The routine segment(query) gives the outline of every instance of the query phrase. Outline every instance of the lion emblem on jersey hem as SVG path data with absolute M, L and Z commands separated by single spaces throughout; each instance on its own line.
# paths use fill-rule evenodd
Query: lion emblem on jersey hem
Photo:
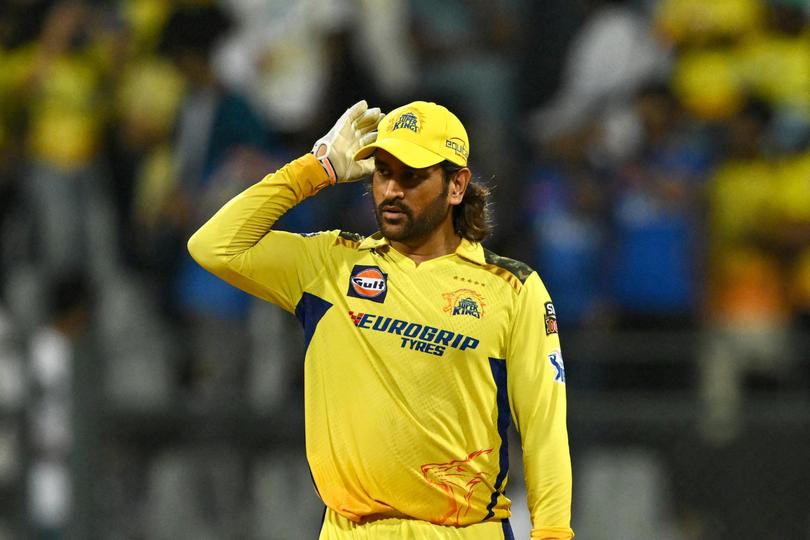
M 477 486 L 484 481 L 485 474 L 479 470 L 479 465 L 473 466 L 474 460 L 482 455 L 489 454 L 494 450 L 491 448 L 474 451 L 462 460 L 456 460 L 446 463 L 437 463 L 425 464 L 421 466 L 422 475 L 427 482 L 440 488 L 447 495 L 448 505 L 447 511 L 441 515 L 430 520 L 435 524 L 460 526 L 462 517 L 466 516 L 471 506 L 471 500 Z

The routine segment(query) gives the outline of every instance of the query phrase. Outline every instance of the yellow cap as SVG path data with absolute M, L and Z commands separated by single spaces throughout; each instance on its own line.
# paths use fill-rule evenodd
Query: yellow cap
M 409 167 L 416 168 L 425 168 L 447 160 L 459 166 L 467 166 L 469 151 L 469 142 L 466 130 L 458 118 L 446 108 L 432 102 L 416 101 L 393 110 L 383 117 L 378 126 L 378 133 L 376 141 L 361 148 L 355 155 L 355 160 L 365 159 L 371 156 L 377 148 L 385 150 Z

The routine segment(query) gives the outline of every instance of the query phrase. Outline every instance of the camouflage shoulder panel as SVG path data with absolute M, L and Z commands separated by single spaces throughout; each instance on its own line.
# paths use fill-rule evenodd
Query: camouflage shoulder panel
M 485 262 L 489 265 L 498 269 L 506 271 L 523 284 L 534 271 L 530 266 L 520 261 L 498 255 L 484 247 Z
M 355 248 L 359 246 L 362 241 L 364 240 L 364 236 L 359 234 L 345 231 L 340 231 L 336 240 L 336 244 L 346 245 L 347 247 L 351 247 Z

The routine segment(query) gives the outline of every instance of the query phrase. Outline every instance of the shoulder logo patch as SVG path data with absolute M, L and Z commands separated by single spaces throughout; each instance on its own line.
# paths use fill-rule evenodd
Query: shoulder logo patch
M 558 332 L 558 325 L 557 321 L 556 312 L 552 302 L 546 302 L 544 305 L 544 309 L 545 329 L 546 335 L 557 334 Z
M 377 266 L 355 265 L 352 270 L 349 280 L 348 296 L 371 300 L 379 303 L 383 303 L 387 294 L 387 274 L 383 273 Z
M 559 350 L 555 350 L 548 354 L 548 358 L 555 370 L 554 381 L 562 384 L 566 383 L 565 369 L 563 360 L 561 352 Z
M 466 315 L 481 319 L 484 315 L 485 302 L 483 297 L 475 291 L 470 289 L 459 289 L 453 292 L 445 293 L 442 295 L 447 304 L 442 309 L 452 316 L 461 315 Z

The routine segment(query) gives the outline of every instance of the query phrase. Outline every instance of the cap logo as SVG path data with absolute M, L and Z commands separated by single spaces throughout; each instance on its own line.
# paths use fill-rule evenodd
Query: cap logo
M 469 151 L 466 146 L 463 140 L 454 136 L 453 138 L 445 140 L 445 146 L 450 149 L 456 154 L 466 160 L 468 157 Z
M 420 129 L 418 117 L 414 113 L 410 112 L 404 113 L 397 119 L 392 128 L 391 131 L 394 131 L 398 129 L 407 129 L 412 131 L 418 133 Z

